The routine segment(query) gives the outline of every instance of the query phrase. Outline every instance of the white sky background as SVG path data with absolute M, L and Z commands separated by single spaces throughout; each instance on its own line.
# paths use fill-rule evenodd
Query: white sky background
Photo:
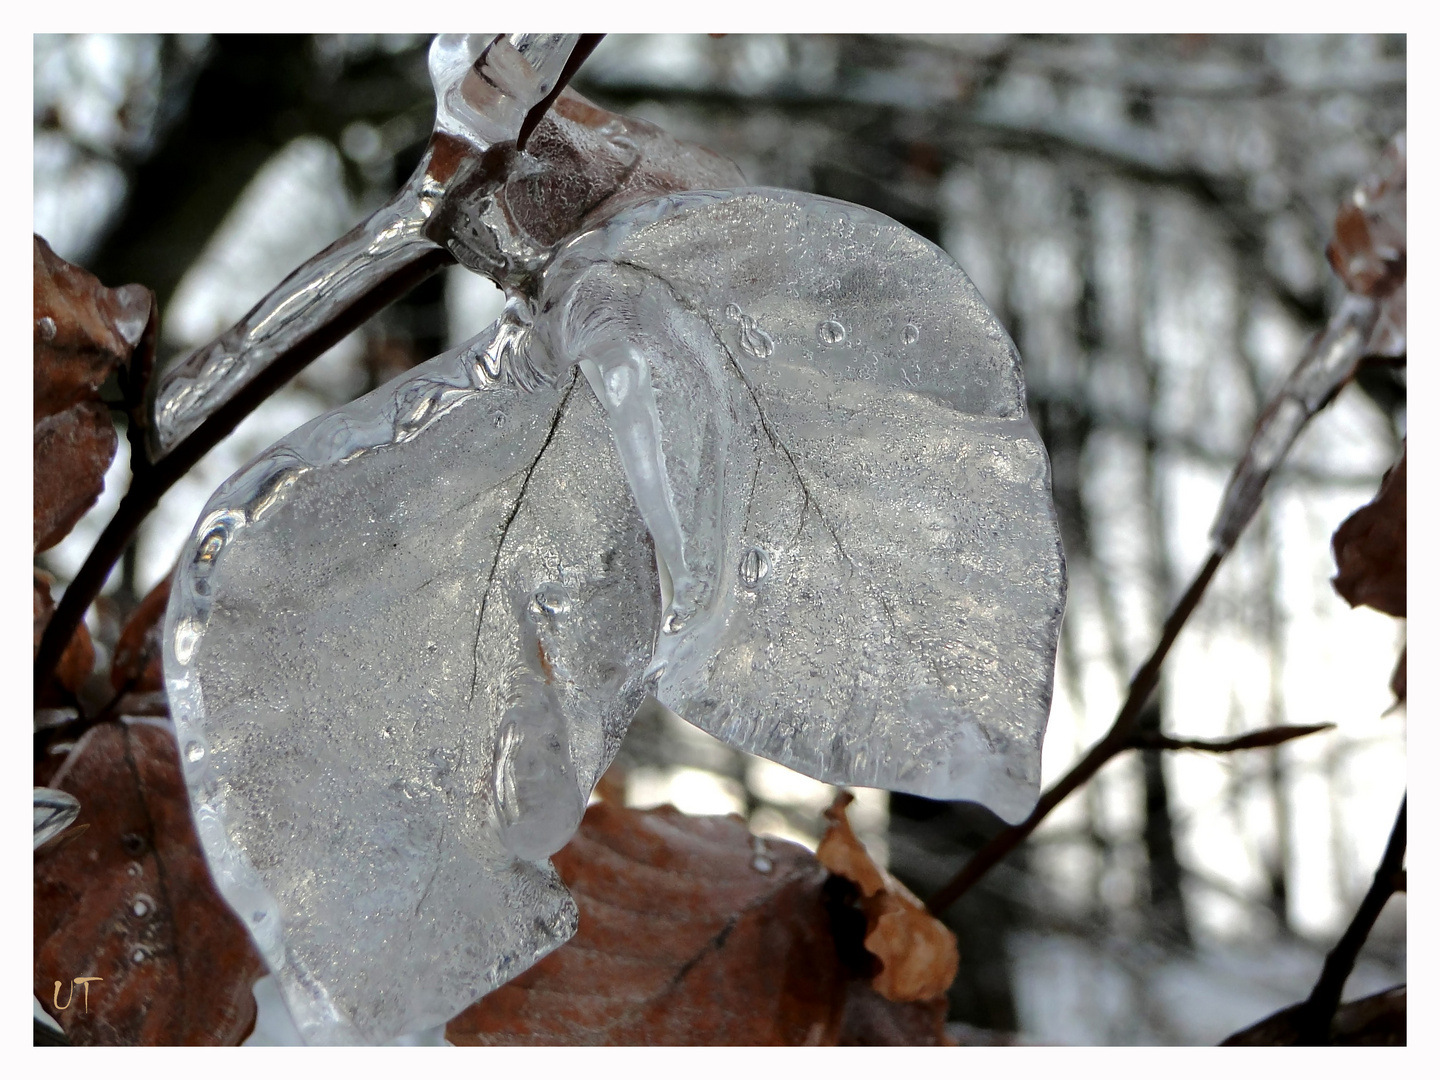
M 1221 737 L 1276 723 L 1334 723 L 1336 731 L 1298 741 L 1283 749 L 1293 924 L 1317 942 L 1334 938 L 1367 886 L 1406 784 L 1406 710 L 1389 713 L 1388 680 L 1404 636 L 1404 624 L 1368 610 L 1351 610 L 1331 589 L 1330 533 L 1371 495 L 1396 450 L 1382 414 L 1353 386 L 1303 434 L 1283 473 L 1167 662 L 1166 731 L 1183 737 Z M 1298 356 L 1304 334 L 1279 310 L 1246 311 L 1221 250 L 1157 276 L 1162 317 L 1152 328 L 1154 353 L 1165 361 L 1159 421 L 1187 434 L 1203 453 L 1173 455 L 1164 462 L 1161 486 L 1171 523 L 1163 554 L 1182 588 L 1205 557 L 1208 529 L 1231 461 L 1246 437 L 1257 401 L 1236 375 L 1213 361 L 1237 334 L 1263 370 L 1278 380 Z M 360 219 L 339 178 L 341 150 L 308 136 L 288 145 L 252 183 L 164 313 L 164 340 L 193 347 L 227 326 L 286 273 Z M 1179 753 L 1166 759 L 1181 858 L 1215 883 L 1186 893 L 1198 934 L 1211 946 L 1243 942 L 1256 931 L 1256 905 L 1235 900 L 1264 894 L 1264 861 L 1276 843 L 1276 807 L 1253 775 L 1264 765 L 1259 754 L 1216 757 Z M 270 442 L 357 391 L 359 342 L 348 339 L 253 415 L 166 497 L 142 534 L 138 588 L 147 589 L 168 571 L 203 502 L 222 480 Z M 1073 578 L 1066 627 L 1081 661 L 1079 682 L 1059 673 L 1044 759 L 1044 782 L 1054 781 L 1109 725 L 1124 693 L 1091 580 Z M 63 256 L 82 261 L 124 195 L 118 173 L 49 139 L 35 143 L 33 225 Z M 1101 831 L 1132 846 L 1142 823 L 1138 757 L 1108 765 L 1085 797 L 1074 796 L 1041 827 L 1034 862 L 1060 902 L 1099 871 L 1085 846 L 1064 841 L 1095 809 Z M 35 46 L 37 103 L 47 78 L 67 86 L 66 119 L 89 138 L 114 138 L 106 117 L 128 80 L 144 79 L 154 57 L 143 39 L 95 39 L 62 53 Z M 1123 979 L 1086 1004 L 1056 972 L 1086 963 L 1124 962 L 1064 953 L 1084 947 L 1031 937 L 1018 948 L 1026 1029 L 1062 1041 L 1084 1041 L 1127 1006 Z M 1313 951 L 1264 954 L 1295 977 L 1278 979 L 1273 994 L 1233 949 L 1203 971 L 1174 972 L 1163 1012 L 1177 1025 L 1198 992 L 1212 1005 L 1225 995 L 1200 988 L 1229 987 L 1239 1025 L 1289 1001 L 1312 977 Z M 1097 549 L 1117 563 L 1154 556 L 1124 516 L 1136 489 L 1136 447 L 1118 439 L 1101 443 L 1087 467 L 1097 504 L 1114 503 L 1113 536 L 1097 538 Z M 707 81 L 705 50 L 685 35 L 655 35 L 641 45 L 610 38 L 589 62 L 598 75 L 624 64 L 657 84 L 688 85 Z M 698 768 L 634 778 L 630 799 L 644 806 L 671 800 L 691 814 L 741 811 L 740 785 Z M 992 303 L 1008 283 L 987 276 L 1000 241 L 969 208 L 965 176 L 954 177 L 944 241 Z M 1038 228 L 1016 261 L 1025 271 L 1008 286 L 1062 299 L 1073 286 L 1075 253 Z M 499 294 L 489 283 L 456 268 L 446 281 L 451 344 L 472 336 L 499 313 Z M 46 560 L 63 579 L 76 570 L 119 498 L 126 467 L 124 440 L 101 503 Z M 1168 604 L 1137 583 L 1122 603 L 1127 675 L 1148 651 Z M 832 790 L 764 761 L 749 765 L 751 787 L 807 811 L 826 804 Z M 1282 622 L 1278 657 L 1249 628 L 1266 559 L 1282 567 L 1275 604 Z M 772 84 L 787 55 L 771 38 L 756 37 L 732 75 L 741 89 L 761 90 Z M 1046 175 L 1015 173 L 1015 204 L 1044 215 Z M 1137 884 L 1135 869 L 1121 866 L 1099 888 L 1121 906 Z M 867 797 L 857 809 L 872 840 L 884 836 L 884 797 Z M 1348 996 L 1405 979 L 1402 972 L 1360 972 Z M 1292 259 L 1295 279 L 1325 270 L 1301 251 Z M 753 822 L 757 829 L 808 838 L 778 819 Z M 1123 234 L 1128 210 L 1117 194 L 1109 226 Z M 1118 254 L 1108 271 L 1123 286 L 1127 270 Z M 1063 359 L 1025 351 L 1027 367 Z M 801 79 L 826 78 L 821 56 Z M 1402 898 L 1393 901 L 1386 920 L 1404 919 Z M 1038 89 L 1032 109 L 1054 109 Z M 881 97 L 905 88 L 876 86 Z M 1104 1015 L 1086 1022 L 1085 1007 Z

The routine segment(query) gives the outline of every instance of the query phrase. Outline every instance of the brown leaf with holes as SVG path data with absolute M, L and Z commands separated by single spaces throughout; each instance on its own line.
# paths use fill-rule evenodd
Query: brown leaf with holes
M 1335 589 L 1352 607 L 1364 605 L 1393 616 L 1406 616 L 1406 455 L 1403 451 L 1399 463 L 1385 474 L 1378 493 L 1374 500 L 1351 515 L 1335 532 L 1331 543 L 1339 572 L 1332 580 Z
M 874 864 L 849 824 L 845 811 L 854 796 L 842 791 L 824 815 L 832 822 L 816 853 L 818 860 L 836 874 L 854 883 L 860 892 L 860 903 L 868 924 L 863 945 L 882 964 L 873 979 L 873 988 L 887 999 L 898 1002 L 926 1002 L 944 995 L 958 973 L 958 943 L 953 933 L 925 909 L 924 905 L 900 882 Z
M 42 551 L 59 542 L 97 499 L 117 445 L 115 427 L 98 391 L 108 378 L 129 362 L 153 323 L 153 295 L 138 284 L 106 289 L 94 276 L 58 257 L 41 237 L 34 236 L 34 551 Z
M 571 941 L 458 1016 L 446 1028 L 450 1042 L 466 1045 L 787 1045 L 833 1043 L 837 1037 L 847 975 L 838 958 L 823 895 L 827 873 L 803 847 L 780 841 L 757 841 L 738 817 L 687 817 L 670 806 L 643 812 L 602 802 L 591 805 L 575 838 L 552 861 L 580 907 L 579 929 Z
M 73 695 L 89 676 L 94 667 L 95 651 L 88 631 L 83 622 L 78 625 L 55 670 L 53 680 Z M 36 568 L 34 572 L 34 653 L 38 653 L 42 634 L 54 611 L 54 603 L 50 589 L 55 580 L 47 573 Z M 53 705 L 51 687 L 39 695 L 37 703 L 43 705 Z
M 215 891 L 193 825 L 173 734 L 155 723 L 99 723 L 84 734 L 49 784 L 75 796 L 82 805 L 77 825 L 89 827 L 69 843 L 36 854 L 34 872 L 34 994 L 74 1043 L 89 1045 L 238 1044 L 254 1026 L 253 982 L 266 970 L 242 926 Z M 66 999 L 73 980 L 88 977 L 102 980 L 76 986 L 74 996 Z
M 171 576 L 167 575 L 133 610 L 121 631 L 114 650 L 110 676 L 111 684 L 116 691 L 139 694 L 160 692 L 164 690 L 162 663 L 162 642 L 164 621 L 170 593 Z

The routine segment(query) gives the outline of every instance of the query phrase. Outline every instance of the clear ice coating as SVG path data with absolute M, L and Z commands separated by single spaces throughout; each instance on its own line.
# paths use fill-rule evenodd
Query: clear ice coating
M 546 859 L 574 834 L 590 791 L 652 683 L 646 674 L 657 629 L 659 589 L 654 557 L 626 488 L 600 408 L 574 376 L 557 387 L 524 392 L 489 379 L 481 358 L 496 327 L 469 346 L 437 358 L 349 406 L 322 416 L 277 444 L 214 493 L 187 548 L 168 616 L 165 661 L 174 720 L 199 832 L 217 886 L 254 935 L 304 1037 L 311 1042 L 378 1042 L 441 1023 L 572 936 L 577 910 Z
M 297 430 L 229 480 L 210 500 L 184 552 L 166 623 L 166 679 L 202 842 L 220 890 L 246 921 L 309 1042 L 377 1042 L 440 1023 L 571 936 L 576 909 L 546 859 L 575 832 L 589 794 L 647 693 L 724 741 L 827 781 L 981 802 L 1013 822 L 1034 806 L 1066 582 L 1045 452 L 1027 418 L 1017 351 L 962 271 L 942 251 L 887 218 L 858 206 L 774 189 L 674 194 L 634 205 L 556 249 L 529 297 L 515 295 L 501 320 L 472 342 Z
M 1044 450 L 1027 418 L 1018 354 L 966 276 L 945 253 L 881 214 L 834 200 L 769 189 L 677 194 L 631 208 L 562 247 L 546 271 L 533 325 L 534 367 L 578 363 L 609 417 L 616 448 L 670 590 L 652 663 L 660 702 L 727 743 L 832 783 L 881 787 L 941 799 L 974 799 L 1014 822 L 1034 806 L 1066 582 Z

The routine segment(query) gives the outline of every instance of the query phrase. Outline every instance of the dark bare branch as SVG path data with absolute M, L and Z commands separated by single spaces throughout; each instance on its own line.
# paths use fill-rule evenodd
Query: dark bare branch
M 1222 740 L 1181 739 L 1150 732 L 1139 732 L 1131 739 L 1131 747 L 1137 749 L 1174 750 L 1195 750 L 1213 753 L 1225 753 L 1242 750 L 1275 746 L 1304 736 L 1335 728 L 1334 724 L 1327 723 L 1315 725 L 1282 725 L 1263 729 L 1230 739 Z

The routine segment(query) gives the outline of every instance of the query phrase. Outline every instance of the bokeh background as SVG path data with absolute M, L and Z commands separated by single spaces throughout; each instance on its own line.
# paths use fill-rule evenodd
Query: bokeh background
M 1050 783 L 1105 731 L 1171 603 L 1203 560 L 1221 489 L 1261 407 L 1339 294 L 1322 254 L 1339 201 L 1405 122 L 1406 42 L 1404 36 L 654 36 L 608 36 L 581 71 L 575 90 L 732 157 L 750 182 L 815 192 L 875 207 L 942 246 L 966 269 L 1021 348 L 1032 415 L 1049 449 L 1071 583 L 1043 769 Z M 1307 994 L 1322 960 L 1368 885 L 1405 787 L 1405 715 L 1386 687 L 1405 634 L 1403 623 L 1348 606 L 1331 591 L 1330 533 L 1375 491 L 1406 433 L 1404 370 L 1368 372 L 1303 434 L 1260 511 L 1177 644 L 1149 722 L 1178 737 L 1218 737 L 1276 724 L 1335 723 L 1335 730 L 1269 750 L 1227 755 L 1132 753 L 1114 761 L 1046 821 L 1032 840 L 948 913 L 963 953 L 950 1016 L 961 1035 L 1062 1043 L 1210 1043 Z M 37 36 L 34 41 L 34 230 L 109 285 L 140 281 L 160 298 L 162 365 L 225 329 L 289 271 L 380 204 L 417 163 L 434 115 L 422 36 Z M 502 298 L 489 281 L 451 268 L 335 347 L 263 407 L 168 494 L 114 574 L 88 622 L 100 651 L 112 646 L 125 612 L 168 572 L 208 493 L 251 456 L 291 429 L 479 331 L 498 314 Z M 834 789 L 728 747 L 654 708 L 637 716 L 615 772 L 630 804 L 745 815 L 754 830 L 815 845 Z M 1000 823 L 980 808 L 863 790 L 850 816 L 874 853 L 923 897 L 944 882 Z M 1349 984 L 1347 999 L 1406 981 L 1405 898 L 1392 899 Z M 39 559 L 64 584 L 76 571 L 126 486 L 125 441 L 99 505 L 62 544 Z

